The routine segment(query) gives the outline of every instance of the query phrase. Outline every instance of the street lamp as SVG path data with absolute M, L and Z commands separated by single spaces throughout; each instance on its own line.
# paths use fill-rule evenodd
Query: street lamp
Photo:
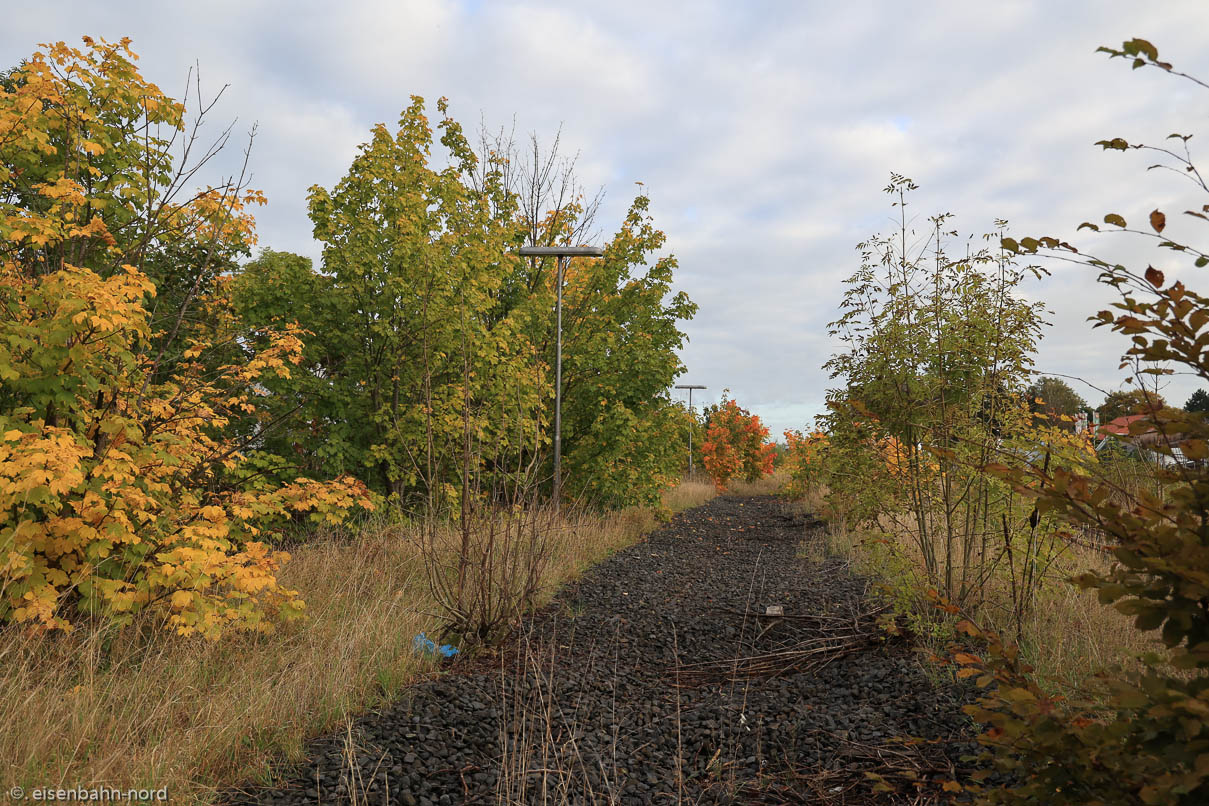
M 694 389 L 705 389 L 708 387 L 701 385 L 675 385 L 676 389 L 688 389 L 688 406 L 691 419 L 693 413 L 692 400 L 692 394 Z M 690 423 L 688 444 L 689 456 L 689 475 L 691 479 L 694 475 L 694 468 L 692 458 L 692 438 L 693 432 L 692 423 Z
M 524 257 L 555 257 L 557 266 L 556 327 L 556 390 L 555 413 L 553 498 L 556 513 L 559 508 L 561 496 L 561 407 L 562 383 L 562 297 L 564 270 L 564 258 L 579 257 L 602 257 L 604 253 L 600 247 L 534 246 L 520 247 L 519 254 Z

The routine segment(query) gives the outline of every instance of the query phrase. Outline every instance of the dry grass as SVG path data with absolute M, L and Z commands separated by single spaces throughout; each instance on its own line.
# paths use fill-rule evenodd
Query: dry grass
M 825 485 L 817 484 L 811 484 L 798 496 L 794 500 L 796 505 L 803 511 L 815 515 L 824 516 L 827 512 L 827 504 L 826 500 L 829 490 Z
M 495 803 L 510 806 L 536 803 L 547 804 L 569 804 L 577 790 L 586 793 L 592 803 L 613 805 L 621 801 L 612 783 L 622 777 L 617 764 L 616 744 L 620 727 L 614 719 L 612 734 L 612 753 L 597 757 L 582 753 L 578 737 L 583 736 L 586 726 L 579 722 L 577 707 L 559 702 L 556 681 L 569 672 L 560 667 L 556 652 L 539 652 L 526 637 L 522 641 L 513 666 L 501 668 L 497 700 L 504 717 L 499 726 L 500 776 L 495 785 Z
M 1081 572 L 1107 572 L 1114 558 L 1102 552 L 1074 544 L 1064 546 L 1057 560 L 1048 570 L 1024 635 L 1023 654 L 1042 679 L 1051 681 L 1057 686 L 1074 685 L 1096 671 L 1114 663 L 1128 663 L 1136 654 L 1157 648 L 1157 639 L 1133 629 L 1131 618 L 1099 603 L 1095 591 L 1085 591 L 1065 581 Z M 840 519 L 832 519 L 824 541 L 812 541 L 802 547 L 806 555 L 819 560 L 823 554 L 846 558 L 862 571 L 887 578 L 902 591 L 915 590 L 915 607 L 926 609 L 932 607 L 923 593 L 930 586 L 925 582 L 923 558 L 912 535 L 891 519 L 883 519 L 876 530 L 852 530 Z M 987 601 L 978 616 L 992 624 L 1010 609 L 1010 588 L 1001 580 L 987 586 Z M 816 485 L 797 504 L 808 512 L 829 514 L 825 499 L 827 488 Z M 1122 462 L 1118 468 L 1122 488 L 1131 491 L 1151 482 L 1135 466 Z M 883 544 L 870 551 L 872 540 L 888 540 L 893 552 Z
M 1139 653 L 1156 650 L 1162 645 L 1155 633 L 1142 633 L 1133 627 L 1133 618 L 1099 603 L 1095 590 L 1082 590 L 1064 580 L 1070 576 L 1088 571 L 1107 572 L 1112 559 L 1103 553 L 1073 545 L 1056 564 L 1041 594 L 1030 624 L 1025 656 L 1043 678 L 1069 685 L 1077 684 L 1091 674 L 1111 664 L 1126 664 Z
M 1039 678 L 1059 687 L 1077 685 L 1091 674 L 1111 663 L 1126 663 L 1138 653 L 1157 648 L 1157 639 L 1134 630 L 1131 618 L 1098 603 L 1095 591 L 1083 591 L 1065 580 L 1086 571 L 1107 572 L 1113 558 L 1107 554 L 1076 545 L 1067 545 L 1046 573 L 1038 598 L 1024 629 L 1022 652 L 1027 662 L 1035 668 Z M 913 598 L 912 606 L 922 611 L 932 607 L 923 593 L 929 587 L 924 576 L 924 563 L 917 544 L 901 527 L 884 519 L 878 530 L 851 530 L 840 524 L 831 524 L 826 541 L 826 553 L 847 558 L 860 570 L 885 579 L 899 594 Z M 1005 630 L 1004 616 L 1011 608 L 1010 586 L 1002 579 L 995 579 L 985 587 L 986 600 L 974 615 L 985 624 Z
M 716 496 L 717 492 L 711 481 L 699 478 L 681 482 L 678 486 L 671 488 L 663 494 L 663 505 L 673 513 L 692 508 L 703 504 Z
M 743 480 L 733 480 L 727 484 L 727 493 L 747 496 L 775 494 L 782 490 L 789 481 L 788 475 L 780 470 L 753 482 L 747 482 Z
M 310 618 L 267 635 L 235 635 L 216 643 L 169 637 L 150 621 L 120 631 L 100 628 L 40 639 L 27 639 L 12 631 L 0 634 L 0 726 L 0 792 L 15 786 L 167 788 L 174 803 L 207 802 L 217 788 L 245 781 L 266 781 L 272 760 L 301 757 L 304 739 L 347 725 L 348 716 L 375 706 L 433 667 L 412 651 L 412 636 L 433 626 L 436 606 L 429 592 L 416 540 L 402 527 L 371 523 L 350 539 L 321 534 L 296 550 L 280 575 L 284 583 L 303 592 Z M 546 594 L 612 552 L 637 540 L 659 522 L 659 513 L 647 508 L 603 515 L 570 514 L 559 529 L 543 582 Z M 712 489 L 698 481 L 667 492 L 663 503 L 670 510 L 686 509 L 712 497 Z
M 416 552 L 387 532 L 366 529 L 351 543 L 323 537 L 296 552 L 281 574 L 286 585 L 303 591 L 311 612 L 307 622 L 287 626 L 271 635 L 235 636 L 217 643 L 172 639 L 146 624 L 140 637 L 128 631 L 115 635 L 108 653 L 104 631 L 30 640 L 8 635 L 2 658 L 6 671 L 0 691 L 0 721 L 26 729 L 2 732 L 0 757 L 10 761 L 3 786 L 167 786 L 173 800 L 196 800 L 220 782 L 262 777 L 271 758 L 280 754 L 297 758 L 303 736 L 335 725 L 349 711 L 365 708 L 422 671 L 425 664 L 410 651 L 411 637 L 426 626 L 426 590 Z

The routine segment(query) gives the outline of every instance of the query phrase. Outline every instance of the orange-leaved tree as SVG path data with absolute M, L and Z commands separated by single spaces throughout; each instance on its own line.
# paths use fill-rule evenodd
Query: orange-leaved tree
M 33 632 L 70 627 L 82 616 L 104 615 L 123 623 L 139 610 L 154 608 L 171 630 L 217 637 L 226 628 L 268 630 L 273 614 L 289 617 L 303 608 L 297 593 L 278 584 L 274 573 L 287 556 L 255 540 L 266 523 L 290 511 L 338 520 L 353 506 L 372 506 L 363 484 L 346 479 L 323 483 L 301 478 L 282 486 L 257 485 L 240 467 L 264 426 L 255 420 L 265 376 L 286 374 L 301 354 L 300 332 L 286 326 L 258 352 L 224 309 L 223 282 L 207 269 L 216 256 L 246 248 L 254 235 L 246 205 L 264 200 L 237 180 L 189 194 L 180 189 L 200 164 L 189 164 L 183 107 L 139 75 L 127 39 L 115 44 L 85 38 L 85 50 L 52 44 L 0 79 L 0 620 L 23 624 Z M 150 256 L 178 249 L 197 256 L 193 283 L 174 300 L 175 311 L 155 310 L 158 289 L 143 269 Z M 185 163 L 173 170 L 172 146 L 183 133 Z
M 785 430 L 784 435 L 787 447 L 784 459 L 784 469 L 790 478 L 787 488 L 791 496 L 802 496 L 821 482 L 824 471 L 823 464 L 824 456 L 828 443 L 828 436 L 818 429 L 808 436 L 797 430 Z
M 761 422 L 759 418 L 740 406 L 732 399 L 727 399 L 711 414 L 702 451 L 703 462 L 708 473 L 718 489 L 723 489 L 731 479 L 740 478 L 752 482 L 772 472 L 775 455 L 775 444 L 764 442 L 770 431 Z

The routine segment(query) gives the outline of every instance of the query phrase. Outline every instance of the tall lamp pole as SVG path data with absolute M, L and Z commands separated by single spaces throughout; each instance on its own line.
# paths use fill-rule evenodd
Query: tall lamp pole
M 561 497 L 561 409 L 562 387 L 562 309 L 564 266 L 564 258 L 579 257 L 602 257 L 604 253 L 600 247 L 534 246 L 524 246 L 518 251 L 522 257 L 555 257 L 557 269 L 556 288 L 556 369 L 553 496 L 555 511 L 559 509 Z
M 675 388 L 688 390 L 688 405 L 690 417 L 693 415 L 692 396 L 693 390 L 698 389 L 705 389 L 708 387 L 701 385 L 676 385 Z M 689 475 L 691 479 L 694 475 L 692 444 L 693 429 L 691 423 L 690 425 L 688 442 L 689 458 Z

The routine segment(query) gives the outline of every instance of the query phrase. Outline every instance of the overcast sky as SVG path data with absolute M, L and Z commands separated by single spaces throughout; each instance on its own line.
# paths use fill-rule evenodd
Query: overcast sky
M 1093 50 L 1136 36 L 1151 40 L 1177 68 L 1209 80 L 1209 0 L 1137 3 L 1102 0 L 763 2 L 538 2 L 416 0 L 324 2 L 62 2 L 47 0 L 10 9 L 0 30 L 0 68 L 15 65 L 41 42 L 131 36 L 145 76 L 179 98 L 189 68 L 198 63 L 205 92 L 230 84 L 215 113 L 242 132 L 258 124 L 251 169 L 270 203 L 257 214 L 260 245 L 319 258 L 304 202 L 308 186 L 336 184 L 375 122 L 394 124 L 411 94 L 450 99 L 452 113 L 470 131 L 482 120 L 548 139 L 561 127 L 564 150 L 581 153 L 577 171 L 585 186 L 606 188 L 598 222 L 607 234 L 615 230 L 641 181 L 651 198 L 651 211 L 681 266 L 676 284 L 701 306 L 687 330 L 685 382 L 705 384 L 711 401 L 726 387 L 774 431 L 806 426 L 820 410 L 829 381 L 820 367 L 833 350 L 825 326 L 836 317 L 845 278 L 859 266 L 854 244 L 892 225 L 884 186 L 891 171 L 911 176 L 919 186 L 910 209 L 925 226 L 928 214 L 948 210 L 963 233 L 987 233 L 996 217 L 1008 219 L 1014 236 L 1053 234 L 1113 256 L 1129 254 L 1126 240 L 1074 238 L 1076 225 L 1114 211 L 1140 223 L 1153 208 L 1183 209 L 1206 202 L 1170 172 L 1146 172 L 1144 155 L 1101 151 L 1093 141 L 1114 136 L 1157 143 L 1174 130 L 1209 137 L 1209 92 L 1154 70 L 1131 70 Z M 1051 308 L 1038 369 L 1082 377 L 1104 389 L 1120 387 L 1122 338 L 1091 332 L 1085 319 L 1110 299 L 1087 269 L 1053 266 L 1053 276 L 1027 289 Z M 1177 379 L 1163 393 L 1181 405 L 1196 384 Z M 1172 276 L 1173 257 L 1141 253 Z M 1099 403 L 1101 393 L 1074 382 L 1088 402 Z

